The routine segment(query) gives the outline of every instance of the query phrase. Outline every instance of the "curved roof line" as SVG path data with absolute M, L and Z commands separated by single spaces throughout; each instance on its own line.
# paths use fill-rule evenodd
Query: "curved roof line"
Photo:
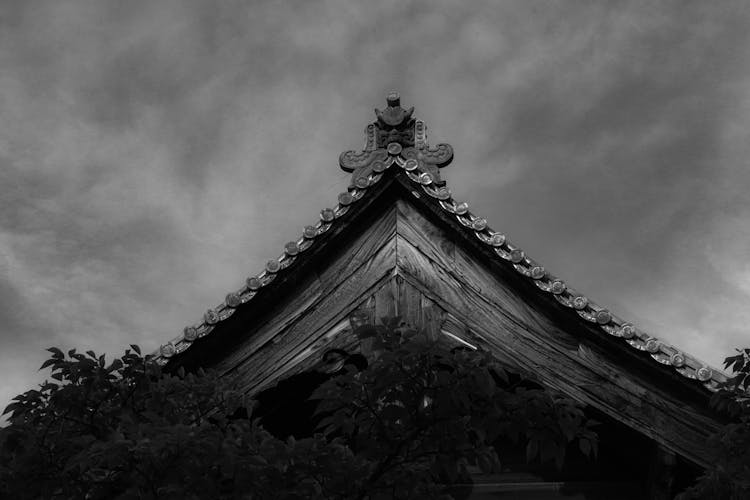
M 259 290 L 273 282 L 277 275 L 293 265 L 298 255 L 316 245 L 318 238 L 330 230 L 334 224 L 340 224 L 351 206 L 367 196 L 368 189 L 378 183 L 389 168 L 402 168 L 413 184 L 438 202 L 443 211 L 452 216 L 481 242 L 491 248 L 499 260 L 535 284 L 540 293 L 551 294 L 562 307 L 572 309 L 583 319 L 595 325 L 602 334 L 622 339 L 634 349 L 647 352 L 655 363 L 670 366 L 685 378 L 698 380 L 707 389 L 715 393 L 727 378 L 725 374 L 687 353 L 647 333 L 609 311 L 575 290 L 531 258 L 519 247 L 509 241 L 504 234 L 491 229 L 486 219 L 471 213 L 468 203 L 455 201 L 450 192 L 421 162 L 415 162 L 415 148 L 390 148 L 377 150 L 386 159 L 378 170 L 371 170 L 366 177 L 366 184 L 361 178 L 345 192 L 341 193 L 334 208 L 323 209 L 316 224 L 306 226 L 301 237 L 286 244 L 280 256 L 267 262 L 263 271 L 247 279 L 243 287 L 227 295 L 223 303 L 206 311 L 201 321 L 184 329 L 183 333 L 160 347 L 154 354 L 157 363 L 165 365 L 170 358 L 189 349 L 194 341 L 207 335 L 220 323 L 232 316 L 237 309 L 252 300 Z

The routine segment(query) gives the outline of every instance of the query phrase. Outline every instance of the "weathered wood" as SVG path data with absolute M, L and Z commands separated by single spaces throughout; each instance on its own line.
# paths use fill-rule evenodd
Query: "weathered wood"
M 490 262 L 485 258 L 477 258 L 477 252 L 473 251 L 470 244 L 456 246 L 456 231 L 439 228 L 429 220 L 414 205 L 401 201 L 397 206 L 397 232 L 431 260 L 438 263 L 465 286 L 490 298 L 493 303 L 513 303 L 514 314 L 522 317 L 524 321 L 533 323 L 544 317 L 545 321 L 537 326 L 543 329 L 549 325 L 549 308 L 540 307 L 540 303 L 546 301 L 551 304 L 557 313 L 554 323 L 567 313 L 573 320 L 555 326 L 569 333 L 586 333 L 594 329 L 588 324 L 544 294 L 540 294 L 538 290 L 524 279 L 520 280 L 528 287 L 525 291 L 518 284 L 518 275 L 490 251 Z M 660 382 L 678 382 L 679 389 L 692 389 L 693 397 L 700 392 L 702 401 L 707 399 L 701 387 L 690 387 L 690 382 L 668 369 L 661 368 L 650 359 L 646 359 L 621 341 L 607 336 L 597 329 L 590 340 L 600 340 L 599 345 L 606 345 L 615 354 L 622 354 L 641 365 L 645 365 L 653 371 L 663 371 Z M 450 248 L 451 259 L 445 259 L 444 248 Z M 470 232 L 469 243 L 478 244 Z M 452 218 L 446 217 L 447 222 L 458 225 Z M 570 348 L 576 348 L 577 340 L 574 338 Z M 635 367 L 631 364 L 623 371 L 628 371 Z M 509 277 L 516 284 L 512 286 L 508 281 Z M 430 239 L 424 238 L 424 234 L 430 234 Z M 479 245 L 483 250 L 488 248 L 484 245 Z M 463 228 L 456 228 L 462 233 Z M 499 271 L 505 268 L 505 273 Z
M 270 379 L 278 379 L 288 368 L 287 363 L 316 341 L 322 333 L 343 319 L 355 309 L 363 299 L 380 287 L 382 283 L 390 279 L 395 263 L 395 238 L 392 238 L 369 260 L 361 264 L 359 268 L 326 294 L 300 318 L 279 334 L 279 342 L 269 347 L 259 356 L 250 356 L 242 365 L 237 367 L 237 372 L 245 381 L 241 387 L 250 392 L 261 386 L 266 385 Z
M 371 320 L 377 317 L 377 323 L 383 317 L 392 317 L 398 312 L 402 319 L 412 326 L 425 329 L 433 333 L 438 331 L 442 322 L 443 312 L 440 308 L 418 290 L 398 276 L 391 273 L 385 276 L 375 285 L 374 289 L 365 293 L 363 298 L 340 316 L 346 319 L 355 311 L 365 312 Z M 262 353 L 262 357 L 255 356 L 247 361 L 252 364 L 254 359 L 275 359 L 279 365 L 270 367 L 268 361 L 261 365 L 255 365 L 259 374 L 270 374 L 258 383 L 248 382 L 249 392 L 256 392 L 280 379 L 314 367 L 319 364 L 322 353 L 329 349 L 339 348 L 352 352 L 367 351 L 367 345 L 360 345 L 360 341 L 352 333 L 351 328 L 345 328 L 334 337 L 329 337 L 330 333 L 326 331 L 327 325 L 316 333 L 294 345 L 285 344 L 284 339 L 296 337 L 292 334 L 279 336 L 278 346 L 271 345 Z
M 515 297 L 489 274 L 474 277 L 474 284 L 466 281 L 471 272 L 469 266 L 460 266 L 454 258 L 455 269 L 446 269 L 445 265 L 430 258 L 413 245 L 399 234 L 397 238 L 399 271 L 407 281 L 431 295 L 431 299 L 462 321 L 486 342 L 501 359 L 517 359 L 527 370 L 536 374 L 543 382 L 595 407 L 694 461 L 702 464 L 706 436 L 717 424 L 699 410 L 684 411 L 682 402 L 649 381 L 637 380 L 613 360 L 595 346 L 587 345 L 563 331 L 548 319 Z
M 373 290 L 367 293 L 363 299 L 346 314 L 347 329 L 330 338 L 330 332 L 323 333 L 311 347 L 305 349 L 301 354 L 308 353 L 303 359 L 289 361 L 289 364 L 295 364 L 283 376 L 288 377 L 296 373 L 307 370 L 312 370 L 322 363 L 322 353 L 330 349 L 341 349 L 352 354 L 357 353 L 365 353 L 367 350 L 364 344 L 368 343 L 367 340 L 361 341 L 354 333 L 350 318 L 356 313 L 362 313 L 366 314 L 365 324 L 372 324 L 374 320 L 375 297 L 383 294 L 383 289 L 392 287 L 393 276 L 389 276 L 378 282 Z M 274 380 L 278 379 L 274 375 Z
M 332 254 L 330 259 L 319 273 L 314 273 L 303 282 L 297 291 L 266 316 L 267 320 L 259 325 L 249 325 L 243 341 L 217 363 L 216 367 L 220 372 L 227 373 L 233 371 L 250 356 L 254 354 L 283 332 L 288 331 L 291 325 L 319 307 L 318 303 L 330 295 L 335 288 L 348 279 L 389 242 L 395 233 L 395 208 L 389 208 L 370 226 L 370 230 L 366 231 L 344 248 Z
M 298 292 L 289 298 L 289 302 L 283 302 L 275 309 L 267 322 L 258 326 L 255 331 L 250 333 L 244 342 L 234 350 L 229 352 L 226 357 L 221 359 L 215 367 L 221 374 L 226 374 L 236 369 L 237 365 L 243 363 L 249 356 L 257 354 L 276 340 L 278 335 L 307 313 L 311 307 L 322 297 L 323 289 L 317 276 L 313 275 L 300 285 Z
M 513 302 L 520 307 L 532 308 L 523 299 L 519 297 L 517 292 L 496 278 L 488 268 L 455 242 L 455 235 L 451 235 L 428 220 L 415 206 L 401 200 L 396 204 L 397 216 L 397 233 L 422 253 L 432 262 L 440 266 L 466 287 L 472 288 L 477 292 L 486 295 L 497 303 Z M 525 314 L 527 320 L 534 321 L 537 316 L 536 311 Z
M 454 240 L 448 238 L 445 232 L 430 222 L 411 204 L 403 200 L 398 200 L 395 205 L 396 225 L 396 232 L 434 261 L 447 269 L 453 268 L 456 245 Z
M 364 263 L 368 261 L 386 244 L 392 239 L 396 231 L 396 212 L 395 207 L 388 207 L 358 238 L 342 247 L 331 252 L 331 258 L 320 265 L 319 278 L 325 291 L 336 286 L 350 275 L 361 268 Z
M 423 328 L 422 323 L 422 294 L 417 290 L 403 280 L 402 276 L 395 276 L 394 282 L 398 289 L 398 314 L 404 322 L 410 326 L 418 329 Z
M 420 318 L 418 326 L 426 331 L 428 335 L 432 340 L 436 340 L 445 315 L 445 311 L 439 307 L 436 303 L 417 290 L 416 288 L 412 287 L 415 291 L 419 293 L 420 299 Z
M 397 315 L 397 297 L 398 291 L 394 280 L 389 280 L 387 286 L 382 287 L 378 292 L 373 295 L 374 301 L 374 316 L 377 322 L 381 322 L 383 318 L 389 318 Z

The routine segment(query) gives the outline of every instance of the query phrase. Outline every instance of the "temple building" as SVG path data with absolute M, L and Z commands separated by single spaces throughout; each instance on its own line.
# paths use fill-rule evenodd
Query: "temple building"
M 709 409 L 708 400 L 726 376 L 677 347 L 655 338 L 581 294 L 536 261 L 462 201 L 455 200 L 441 177 L 441 169 L 451 163 L 454 151 L 449 144 L 429 144 L 425 123 L 414 116 L 414 108 L 403 109 L 398 94 L 390 93 L 384 110 L 376 110 L 376 120 L 366 126 L 364 150 L 341 153 L 339 167 L 352 174 L 350 186 L 327 208 L 258 273 L 248 277 L 243 287 L 227 295 L 220 305 L 205 312 L 201 320 L 158 350 L 157 361 L 168 369 L 204 367 L 239 376 L 246 393 L 275 401 L 275 432 L 303 435 L 312 431 L 298 417 L 307 395 L 346 359 L 366 364 L 367 352 L 352 332 L 357 325 L 396 315 L 411 326 L 468 347 L 488 351 L 509 370 L 529 377 L 586 405 L 588 412 L 601 423 L 598 460 L 593 461 L 571 455 L 562 470 L 526 463 L 522 457 L 498 475 L 477 474 L 466 498 L 603 498 L 671 498 L 695 479 L 707 461 L 706 440 L 723 422 Z

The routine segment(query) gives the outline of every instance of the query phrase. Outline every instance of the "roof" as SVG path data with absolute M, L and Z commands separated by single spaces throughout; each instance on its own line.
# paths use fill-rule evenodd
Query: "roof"
M 686 379 L 699 381 L 708 391 L 716 391 L 727 378 L 723 373 L 675 346 L 663 341 L 632 324 L 585 296 L 530 257 L 503 233 L 492 228 L 486 219 L 470 211 L 468 203 L 455 200 L 439 174 L 439 169 L 452 161 L 452 148 L 446 144 L 428 146 L 424 122 L 411 118 L 412 110 L 402 110 L 397 94 L 390 94 L 386 111 L 376 111 L 378 121 L 367 126 L 365 149 L 359 152 L 349 151 L 340 154 L 340 168 L 353 173 L 352 184 L 338 196 L 336 206 L 321 210 L 318 222 L 306 227 L 300 237 L 286 244 L 280 256 L 268 261 L 261 272 L 250 276 L 241 288 L 228 294 L 222 303 L 206 311 L 199 322 L 185 328 L 182 334 L 161 346 L 155 354 L 156 361 L 163 365 L 189 350 L 197 340 L 208 336 L 237 312 L 253 302 L 262 290 L 280 277 L 294 275 L 296 262 L 322 244 L 328 234 L 347 224 L 355 207 L 373 197 L 384 177 L 397 173 L 413 188 L 414 203 L 428 203 L 459 224 L 463 232 L 489 251 L 497 263 L 535 286 L 536 293 L 554 298 L 559 308 L 573 311 L 602 336 L 612 338 L 636 351 L 647 352 L 654 364 L 669 367 Z

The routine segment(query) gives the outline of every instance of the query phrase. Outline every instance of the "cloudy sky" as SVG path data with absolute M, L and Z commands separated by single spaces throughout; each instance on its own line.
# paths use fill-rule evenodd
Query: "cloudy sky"
M 0 9 L 0 406 L 44 377 L 38 370 L 50 345 L 117 354 L 133 342 L 149 351 L 171 338 L 255 274 L 345 189 L 349 177 L 336 166 L 339 151 L 362 147 L 362 131 L 388 91 L 394 88 L 429 126 L 431 142 L 449 142 L 455 149 L 455 162 L 442 173 L 454 195 L 552 271 L 598 302 L 653 334 L 717 366 L 736 347 L 750 345 L 750 59 L 749 2 L 582 2 L 310 1 L 3 1 Z

